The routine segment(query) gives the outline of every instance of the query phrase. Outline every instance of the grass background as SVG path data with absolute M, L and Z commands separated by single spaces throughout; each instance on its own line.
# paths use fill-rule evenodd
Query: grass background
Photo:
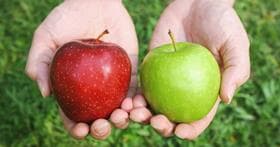
M 251 41 L 251 53 L 252 73 L 251 78 L 237 93 L 231 105 L 221 105 L 215 119 L 209 127 L 199 138 L 194 141 L 187 141 L 181 140 L 175 137 L 167 138 L 162 138 L 154 131 L 149 126 L 145 126 L 134 123 L 130 125 L 128 129 L 121 131 L 116 129 L 108 139 L 104 141 L 97 141 L 89 137 L 82 141 L 77 141 L 73 139 L 66 133 L 58 116 L 58 111 L 54 98 L 42 99 L 36 84 L 25 76 L 24 71 L 28 50 L 31 42 L 33 32 L 38 24 L 40 23 L 53 7 L 60 3 L 60 0 L 0 0 L 0 146 L 65 146 L 69 147 L 84 146 L 153 146 L 252 146 L 271 146 L 280 147 L 280 37 L 280 4 L 279 0 L 243 0 L 237 1 L 235 7 L 247 30 Z M 136 27 L 140 44 L 140 55 L 142 60 L 145 53 L 152 31 L 161 12 L 167 4 L 167 0 L 124 0 L 124 2 L 134 20 Z

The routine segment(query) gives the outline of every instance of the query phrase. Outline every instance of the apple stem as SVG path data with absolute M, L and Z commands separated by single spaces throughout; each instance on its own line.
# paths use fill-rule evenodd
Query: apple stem
M 101 40 L 99 39 L 102 38 L 105 34 L 109 34 L 109 31 L 107 29 L 103 31 L 97 38 L 97 40 Z
M 173 34 L 170 29 L 169 29 L 168 33 L 172 42 L 174 49 L 175 53 L 176 51 L 175 39 L 173 35 Z

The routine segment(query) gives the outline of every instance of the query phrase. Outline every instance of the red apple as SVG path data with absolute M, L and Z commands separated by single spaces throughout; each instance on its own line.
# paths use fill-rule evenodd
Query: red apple
M 60 106 L 67 117 L 74 121 L 90 123 L 99 118 L 108 118 L 112 111 L 120 106 L 123 99 L 126 96 L 129 86 L 131 74 L 131 64 L 127 53 L 118 45 L 101 41 L 100 37 L 108 32 L 106 30 L 96 39 L 86 39 L 68 42 L 60 47 L 55 55 L 52 63 L 50 76 L 52 88 L 55 96 Z

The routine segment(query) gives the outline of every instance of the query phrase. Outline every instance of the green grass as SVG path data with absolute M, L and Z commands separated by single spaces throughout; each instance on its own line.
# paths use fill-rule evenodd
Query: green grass
M 82 146 L 126 146 L 130 147 L 139 146 L 255 146 L 280 146 L 280 43 L 280 5 L 279 0 L 271 0 L 267 1 L 259 0 L 247 0 L 237 1 L 236 6 L 237 11 L 245 25 L 250 37 L 251 43 L 251 55 L 252 73 L 251 78 L 237 93 L 231 105 L 221 105 L 215 119 L 209 127 L 199 138 L 194 141 L 187 141 L 181 140 L 175 137 L 167 138 L 162 138 L 148 126 L 139 125 L 135 123 L 130 125 L 129 128 L 123 131 L 116 129 L 106 141 L 97 141 L 89 137 L 83 141 L 77 141 L 73 139 L 67 134 L 63 128 L 59 117 L 56 103 L 53 98 L 42 99 L 38 90 L 37 85 L 24 75 L 24 70 L 25 64 L 32 37 L 33 32 L 38 24 L 43 20 L 50 10 L 60 2 L 59 0 L 46 0 L 42 1 L 36 0 L 0 0 L 0 116 L 0 146 Z M 145 53 L 152 31 L 161 12 L 167 4 L 167 1 L 157 0 L 123 0 L 134 20 L 140 44 L 140 55 L 142 60 Z

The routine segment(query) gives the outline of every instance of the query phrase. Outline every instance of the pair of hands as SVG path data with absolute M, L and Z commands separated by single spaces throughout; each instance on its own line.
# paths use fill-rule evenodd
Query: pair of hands
M 238 16 L 232 7 L 232 2 L 224 0 L 175 0 L 164 10 L 155 28 L 150 44 L 150 49 L 166 43 L 171 43 L 167 33 L 169 29 L 172 30 L 177 41 L 187 41 L 202 44 L 210 50 L 216 59 L 220 66 L 222 77 L 220 95 L 215 105 L 208 115 L 200 120 L 189 124 L 176 124 L 170 121 L 163 115 L 157 115 L 153 116 L 147 106 L 145 99 L 141 94 L 134 96 L 136 92 L 137 80 L 136 75 L 138 62 L 138 46 L 137 39 L 133 23 L 129 15 L 120 0 L 96 1 L 98 0 L 66 0 L 52 11 L 37 29 L 34 34 L 32 45 L 30 50 L 26 67 L 26 71 L 30 78 L 37 82 L 41 92 L 44 97 L 48 96 L 51 91 L 51 86 L 49 80 L 49 66 L 58 47 L 71 40 L 83 38 L 92 38 L 98 36 L 103 30 L 108 29 L 111 35 L 104 36 L 103 40 L 116 43 L 123 47 L 129 55 L 132 63 L 132 75 L 128 97 L 124 99 L 120 109 L 116 109 L 111 115 L 110 120 L 115 127 L 123 129 L 127 127 L 130 119 L 136 122 L 146 123 L 150 123 L 153 128 L 163 136 L 167 137 L 174 134 L 179 137 L 185 139 L 195 139 L 198 135 L 202 133 L 212 120 L 220 103 L 220 99 L 229 104 L 236 89 L 248 79 L 250 72 L 249 49 L 249 43 L 246 32 Z M 59 111 L 65 127 L 74 138 L 82 139 L 90 133 L 95 139 L 104 139 L 110 135 L 111 129 L 111 125 L 108 120 L 103 119 L 99 119 L 93 122 L 90 126 L 84 123 L 76 123 L 67 118 L 61 110 Z

